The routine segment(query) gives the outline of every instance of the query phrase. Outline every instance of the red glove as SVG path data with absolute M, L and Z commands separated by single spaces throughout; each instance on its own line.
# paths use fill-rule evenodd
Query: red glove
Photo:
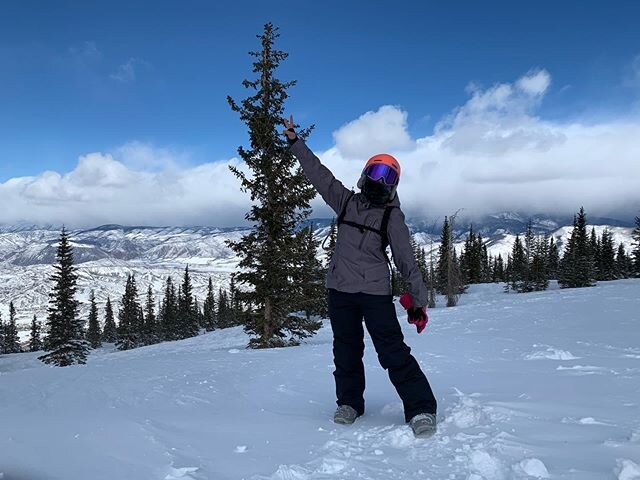
M 424 330 L 428 322 L 428 317 L 425 307 L 420 308 L 414 307 L 412 300 L 409 294 L 405 292 L 400 298 L 400 303 L 405 310 L 407 310 L 408 318 L 408 323 L 416 325 L 417 331 L 419 334 Z

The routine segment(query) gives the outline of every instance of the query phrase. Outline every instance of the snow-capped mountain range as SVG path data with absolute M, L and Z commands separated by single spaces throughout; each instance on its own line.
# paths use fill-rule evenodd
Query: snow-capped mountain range
M 117 304 L 123 292 L 127 274 L 134 272 L 141 295 L 151 285 L 158 298 L 169 274 L 177 281 L 188 264 L 193 279 L 195 295 L 201 300 L 205 297 L 207 283 L 210 275 L 216 288 L 227 285 L 231 273 L 236 269 L 238 258 L 225 242 L 239 238 L 247 231 L 247 227 L 227 228 L 203 227 L 164 227 L 104 225 L 95 228 L 69 231 L 79 275 L 78 299 L 82 302 L 81 313 L 86 314 L 90 290 L 94 289 L 99 307 L 103 306 L 108 296 Z M 17 311 L 19 324 L 25 329 L 35 313 L 40 320 L 45 317 L 53 263 L 60 231 L 59 226 L 5 225 L 0 227 L 0 312 L 5 320 L 8 316 L 8 303 L 13 301 Z M 539 215 L 529 216 L 511 212 L 502 212 L 473 221 L 474 231 L 481 233 L 492 256 L 501 253 L 504 257 L 510 252 L 515 236 L 524 232 L 530 218 L 537 233 L 545 233 L 554 237 L 561 247 L 570 234 L 572 219 Z M 441 220 L 409 218 L 408 223 L 417 243 L 425 246 L 427 252 L 437 249 L 442 225 Z M 616 245 L 623 242 L 630 249 L 632 242 L 632 223 L 611 219 L 589 218 L 599 235 L 606 227 L 612 231 Z M 455 226 L 455 238 L 460 246 L 463 242 L 471 222 L 459 218 Z M 326 237 L 330 219 L 313 219 L 318 238 Z M 321 249 L 318 255 L 325 256 Z

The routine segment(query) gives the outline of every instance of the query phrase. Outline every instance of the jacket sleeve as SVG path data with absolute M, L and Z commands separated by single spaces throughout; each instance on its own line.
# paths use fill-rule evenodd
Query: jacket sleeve
M 320 194 L 326 203 L 338 214 L 342 211 L 344 204 L 348 199 L 351 192 L 338 180 L 334 176 L 330 170 L 322 164 L 318 157 L 311 151 L 302 139 L 298 138 L 294 142 L 290 147 L 292 152 L 298 160 L 307 178 Z
M 388 236 L 394 262 L 398 270 L 409 286 L 409 293 L 415 307 L 423 307 L 427 305 L 427 289 L 417 263 L 411 244 L 411 239 L 409 230 L 405 222 L 405 214 L 398 208 L 394 208 L 391 213 L 388 228 Z

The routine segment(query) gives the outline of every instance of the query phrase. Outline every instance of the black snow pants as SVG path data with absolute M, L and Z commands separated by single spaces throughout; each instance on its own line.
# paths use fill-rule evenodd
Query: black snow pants
M 436 413 L 437 403 L 428 381 L 404 340 L 391 295 L 374 295 L 362 293 L 346 293 L 329 288 L 328 295 L 329 314 L 333 332 L 333 349 L 335 369 L 334 374 L 336 385 L 337 405 L 350 405 L 360 414 L 364 413 L 365 372 L 362 359 L 364 352 L 364 332 L 362 322 L 363 318 L 376 350 L 380 364 L 386 370 L 403 403 L 406 422 L 419 413 Z

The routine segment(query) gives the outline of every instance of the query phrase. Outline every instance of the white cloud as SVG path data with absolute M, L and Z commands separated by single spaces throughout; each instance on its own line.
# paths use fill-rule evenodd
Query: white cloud
M 506 210 L 571 214 L 583 204 L 591 214 L 639 214 L 640 200 L 640 119 L 609 120 L 596 123 L 548 121 L 538 117 L 536 112 L 552 81 L 545 70 L 532 71 L 512 83 L 503 83 L 484 89 L 471 85 L 467 102 L 438 123 L 432 134 L 412 140 L 407 130 L 407 112 L 395 106 L 383 106 L 376 111 L 368 112 L 334 132 L 336 145 L 324 152 L 317 152 L 323 161 L 347 187 L 355 186 L 363 164 L 371 154 L 384 151 L 396 155 L 404 169 L 398 192 L 408 215 L 439 217 L 463 207 L 468 214 L 480 214 Z M 239 191 L 239 182 L 227 168 L 231 164 L 244 168 L 236 159 L 191 166 L 188 154 L 139 142 L 130 142 L 109 153 L 91 153 L 81 157 L 73 171 L 64 174 L 48 171 L 33 177 L 13 178 L 0 185 L 0 223 L 30 222 L 90 226 L 105 223 L 162 225 L 190 225 L 203 224 L 225 226 L 241 224 L 250 204 L 249 197 Z M 331 215 L 318 197 L 314 202 L 316 215 Z
M 413 147 L 413 143 L 407 131 L 407 113 L 393 106 L 383 106 L 377 112 L 370 111 L 343 126 L 334 133 L 336 147 L 344 158 L 359 159 L 390 150 L 408 149 Z

